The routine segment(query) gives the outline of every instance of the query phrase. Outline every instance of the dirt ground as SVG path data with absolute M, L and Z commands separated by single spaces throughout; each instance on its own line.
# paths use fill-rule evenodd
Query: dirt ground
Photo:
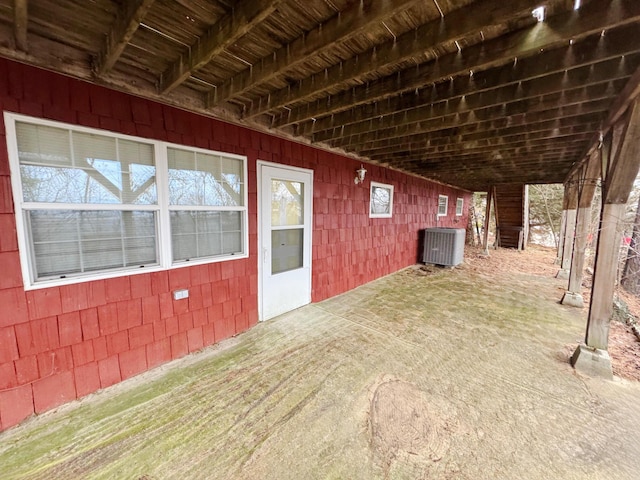
M 518 272 L 543 276 L 554 276 L 560 267 L 549 260 L 554 258 L 554 249 L 535 245 L 529 245 L 526 252 L 521 255 L 513 255 L 513 251 L 503 249 L 491 250 L 489 258 L 483 255 L 480 248 L 467 248 L 465 263 L 470 269 L 505 275 L 511 272 Z M 633 333 L 630 326 L 618 319 L 611 322 L 609 341 L 609 353 L 611 357 L 614 375 L 633 381 L 640 381 L 640 342 Z M 627 306 L 630 312 L 636 319 L 640 319 L 640 298 L 626 292 L 618 286 L 616 294 Z M 584 288 L 582 293 L 585 303 L 584 311 L 588 313 L 588 304 L 590 297 L 590 280 L 589 273 L 585 272 Z M 566 351 L 570 354 L 576 345 L 566 345 Z M 563 290 L 559 287 L 558 298 L 562 298 Z

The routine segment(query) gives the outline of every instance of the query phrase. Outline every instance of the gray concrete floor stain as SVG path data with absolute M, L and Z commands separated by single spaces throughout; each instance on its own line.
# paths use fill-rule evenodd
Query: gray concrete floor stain
M 409 268 L 327 301 L 305 307 L 262 324 L 232 340 L 61 409 L 0 434 L 0 478 L 65 479 L 369 479 L 640 479 L 637 461 L 640 456 L 640 384 L 617 379 L 612 382 L 581 376 L 570 367 L 567 356 L 584 335 L 585 313 L 559 305 L 561 280 L 517 273 L 505 277 L 463 267 L 452 270 Z

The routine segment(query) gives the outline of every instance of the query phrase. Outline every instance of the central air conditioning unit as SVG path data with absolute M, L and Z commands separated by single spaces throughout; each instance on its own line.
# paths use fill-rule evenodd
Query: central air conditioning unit
M 426 263 L 445 266 L 455 266 L 462 263 L 464 254 L 465 233 L 465 229 L 443 228 L 426 228 L 424 232 L 423 262 Z

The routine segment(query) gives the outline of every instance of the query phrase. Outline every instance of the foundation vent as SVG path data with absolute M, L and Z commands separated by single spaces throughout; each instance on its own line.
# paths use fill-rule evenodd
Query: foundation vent
M 465 233 L 465 229 L 443 228 L 426 228 L 424 232 L 423 262 L 437 265 L 450 266 L 455 266 L 459 264 L 463 261 L 464 251 Z

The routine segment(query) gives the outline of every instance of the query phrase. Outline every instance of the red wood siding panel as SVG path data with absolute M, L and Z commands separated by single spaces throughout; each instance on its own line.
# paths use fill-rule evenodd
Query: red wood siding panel
M 313 266 L 312 301 L 323 300 L 415 263 L 418 259 L 418 230 L 436 225 L 437 195 L 449 195 L 450 215 L 439 220 L 438 226 L 466 227 L 467 213 L 455 218 L 455 198 L 462 196 L 468 206 L 470 194 L 369 164 L 365 183 L 355 186 L 353 180 L 359 161 L 222 122 L 30 67 L 0 59 L 0 110 L 7 111 L 171 142 L 248 156 L 247 170 L 249 258 L 43 289 L 23 291 L 4 125 L 0 115 L 0 264 L 4 267 L 0 288 L 0 429 L 7 429 L 29 416 L 109 385 L 247 330 L 258 322 L 258 234 L 256 161 L 262 160 L 314 170 Z M 394 185 L 393 218 L 368 218 L 370 181 Z M 189 299 L 173 300 L 173 290 L 189 288 Z

